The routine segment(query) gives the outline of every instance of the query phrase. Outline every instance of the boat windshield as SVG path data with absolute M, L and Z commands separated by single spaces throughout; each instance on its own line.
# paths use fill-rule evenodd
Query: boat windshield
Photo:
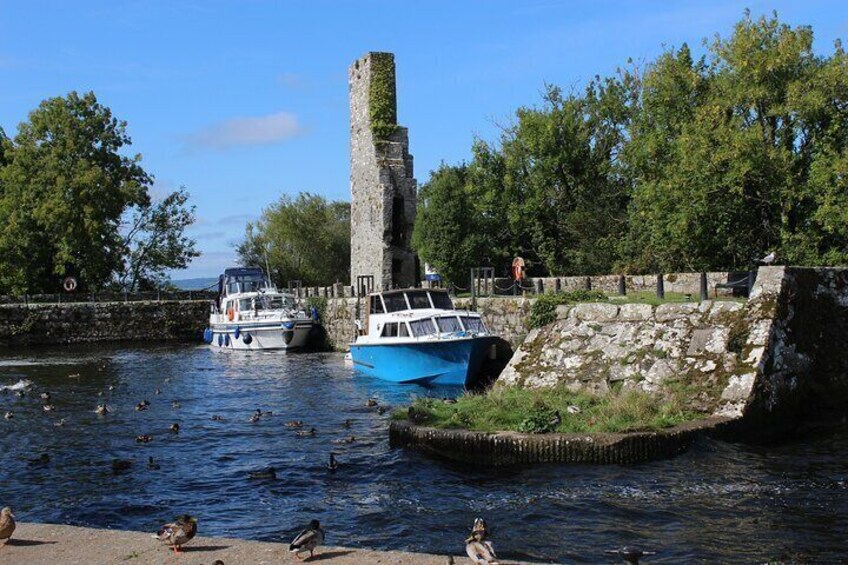
M 444 316 L 436 318 L 439 329 L 439 331 L 444 332 L 455 332 L 462 331 L 459 320 L 456 316 Z
M 260 295 L 252 298 L 241 299 L 239 304 L 241 312 L 250 311 L 264 311 L 279 310 L 285 308 L 292 308 L 295 304 L 291 297 L 280 295 Z
M 259 290 L 266 286 L 266 278 L 260 273 L 257 274 L 251 273 L 243 275 L 231 275 L 227 277 L 227 292 L 230 294 L 240 292 L 254 292 Z
M 464 316 L 461 319 L 466 331 L 477 333 L 488 333 L 480 317 L 476 317 Z
M 446 292 L 431 292 L 430 295 L 433 302 L 433 306 L 437 309 L 443 309 L 448 310 L 453 309 L 453 305 L 449 296 Z
M 390 313 L 406 310 L 408 309 L 408 307 L 403 293 L 398 293 L 394 294 L 384 294 L 382 297 L 385 304 L 386 311 Z
M 432 308 L 426 291 L 414 291 L 412 292 L 408 292 L 407 295 L 410 305 L 412 309 L 425 309 Z
M 420 337 L 436 334 L 436 328 L 431 318 L 426 318 L 424 319 L 410 321 L 409 323 L 412 334 L 415 337 Z

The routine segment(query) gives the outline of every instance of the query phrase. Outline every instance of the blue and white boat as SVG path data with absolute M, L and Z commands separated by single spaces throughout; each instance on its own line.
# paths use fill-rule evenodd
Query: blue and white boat
M 367 296 L 364 324 L 360 324 L 359 334 L 349 349 L 355 369 L 362 373 L 388 381 L 407 384 L 472 386 L 487 355 L 493 354 L 497 338 L 490 334 L 477 313 L 455 309 L 446 291 L 431 289 L 408 289 L 377 292 Z
M 214 347 L 241 350 L 294 349 L 302 347 L 306 344 L 313 322 L 292 294 L 279 291 L 258 267 L 228 268 L 219 278 L 219 295 L 212 307 L 209 326 L 205 332 L 204 339 Z

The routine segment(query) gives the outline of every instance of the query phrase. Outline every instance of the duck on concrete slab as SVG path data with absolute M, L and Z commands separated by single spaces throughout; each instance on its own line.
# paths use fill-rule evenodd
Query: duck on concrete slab
M 11 537 L 16 527 L 15 517 L 10 507 L 4 507 L 0 512 L 0 540 L 5 545 Z
M 297 535 L 291 543 L 288 550 L 293 553 L 298 560 L 301 560 L 300 553 L 310 551 L 310 558 L 314 557 L 314 550 L 324 542 L 325 533 L 318 520 L 311 520 L 307 528 Z
M 492 542 L 487 539 L 489 532 L 485 522 L 482 518 L 476 518 L 473 524 L 471 536 L 465 540 L 466 546 L 466 553 L 475 565 L 498 565 L 497 557 L 493 547 Z
M 197 534 L 197 519 L 189 515 L 185 514 L 176 517 L 173 522 L 164 524 L 153 537 L 163 542 L 171 545 L 175 554 L 179 554 L 179 548 L 189 542 Z

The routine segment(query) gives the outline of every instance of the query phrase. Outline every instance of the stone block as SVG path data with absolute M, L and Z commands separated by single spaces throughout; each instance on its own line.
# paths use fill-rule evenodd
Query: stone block
M 656 307 L 654 318 L 660 322 L 667 322 L 675 319 L 686 318 L 698 310 L 698 303 L 664 303 Z
M 618 318 L 625 321 L 635 321 L 646 320 L 652 318 L 654 311 L 652 306 L 648 304 L 643 304 L 630 303 L 626 304 L 623 304 L 619 307 Z
M 570 315 L 580 320 L 591 321 L 608 321 L 616 318 L 619 310 L 619 306 L 614 304 L 598 303 L 579 303 L 573 307 Z
M 567 304 L 563 304 L 556 307 L 556 320 L 563 320 L 568 318 L 569 313 L 572 309 L 572 305 Z

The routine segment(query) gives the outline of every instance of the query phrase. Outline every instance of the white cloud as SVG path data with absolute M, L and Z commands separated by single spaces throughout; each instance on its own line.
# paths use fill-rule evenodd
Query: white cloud
M 295 115 L 287 112 L 281 112 L 265 116 L 234 118 L 212 125 L 186 137 L 186 142 L 189 148 L 204 148 L 218 150 L 225 150 L 241 146 L 255 146 L 276 144 L 301 135 L 304 131 Z

